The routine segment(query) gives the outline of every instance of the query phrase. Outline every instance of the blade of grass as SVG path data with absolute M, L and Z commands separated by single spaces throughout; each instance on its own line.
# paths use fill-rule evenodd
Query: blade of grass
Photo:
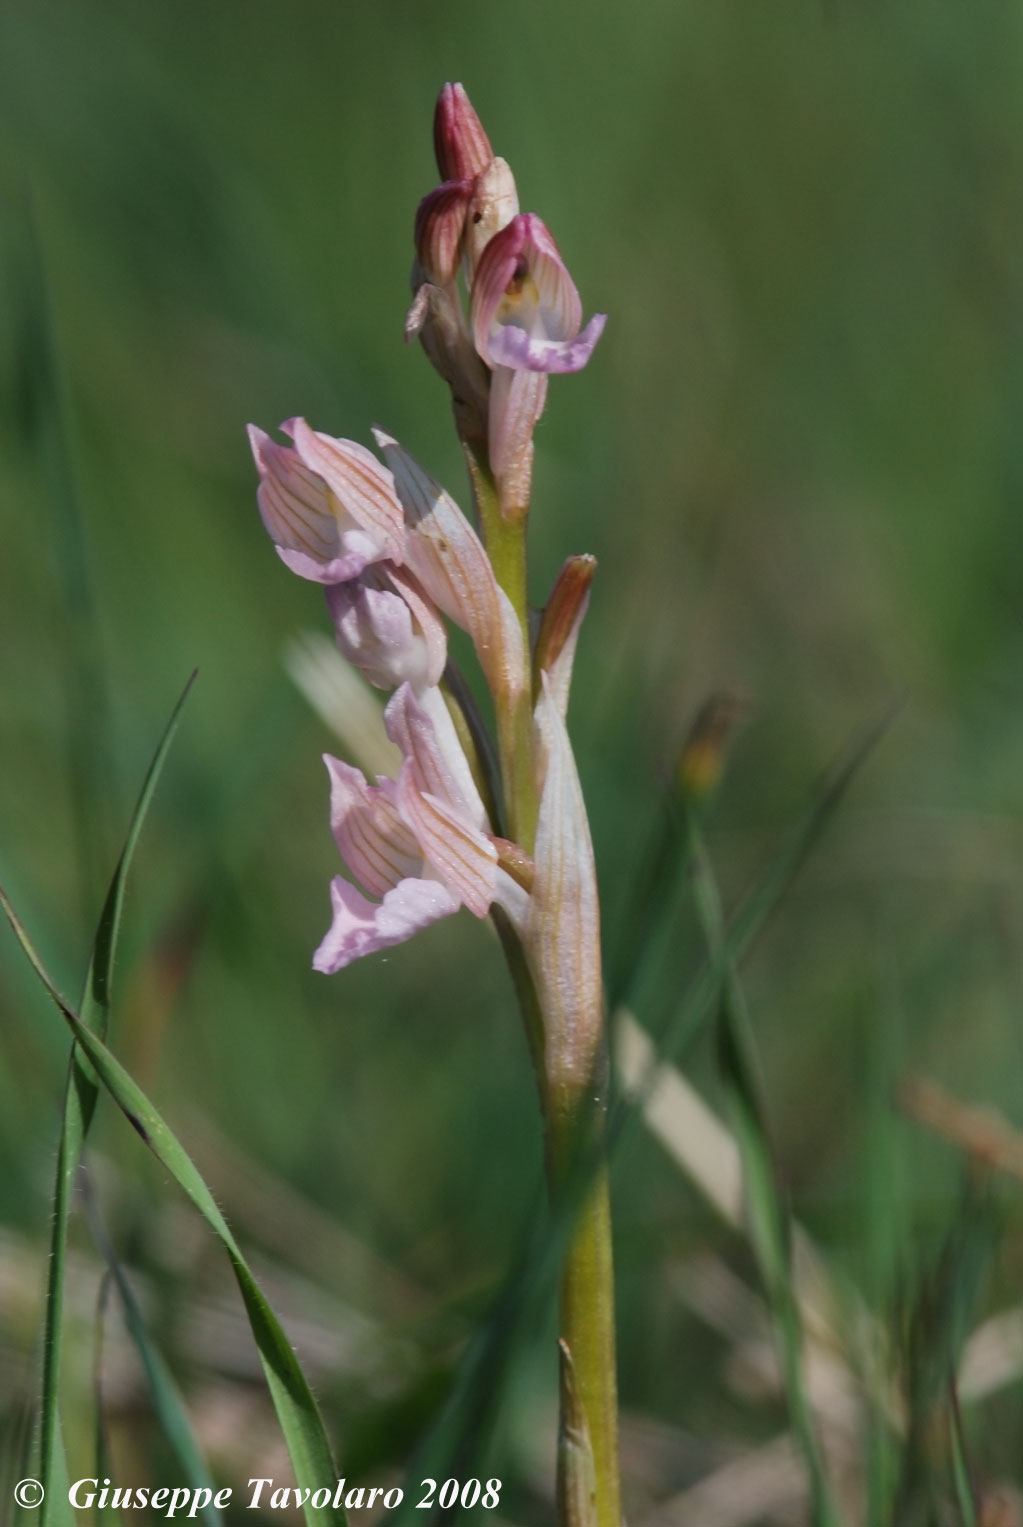
M 93 1369 L 94 1441 L 94 1455 L 95 1475 L 99 1479 L 112 1477 L 113 1473 L 107 1435 L 103 1385 L 103 1358 L 107 1308 L 111 1284 L 111 1274 L 107 1269 L 100 1281 L 96 1304 Z M 117 1527 L 121 1515 L 109 1503 L 101 1505 L 98 1500 L 94 1509 L 97 1527 Z
M 967 1167 L 960 1211 L 951 1226 L 934 1264 L 920 1281 L 912 1314 L 906 1357 L 909 1424 L 903 1452 L 895 1519 L 909 1527 L 932 1521 L 936 1498 L 947 1488 L 947 1476 L 937 1476 L 933 1437 L 950 1433 L 950 1455 L 942 1464 L 951 1466 L 955 1493 L 961 1494 L 957 1468 L 966 1469 L 961 1429 L 957 1434 L 955 1378 L 963 1345 L 997 1239 L 999 1211 L 991 1192 L 986 1172 Z
M 114 776 L 107 746 L 110 708 L 91 573 L 91 560 L 75 476 L 72 398 L 64 363 L 42 224 L 45 205 L 27 188 L 21 200 L 21 214 L 10 228 L 8 273 L 19 324 L 20 373 L 24 434 L 38 462 L 51 523 L 60 587 L 60 619 L 57 627 L 66 705 L 66 755 L 76 838 L 79 899 L 85 928 L 91 924 L 92 910 L 101 893 L 109 846 L 114 842 L 110 784 Z
M 961 1413 L 953 1384 L 949 1402 L 950 1414 L 950 1449 L 954 1484 L 957 1502 L 964 1527 L 978 1527 L 977 1509 L 968 1466 Z
M 841 1521 L 830 1489 L 805 1380 L 802 1323 L 794 1289 L 791 1246 L 792 1226 L 773 1156 L 755 1048 L 742 990 L 734 965 L 726 953 L 725 919 L 720 892 L 694 809 L 687 810 L 688 839 L 697 917 L 720 981 L 717 1039 L 719 1066 L 732 1126 L 742 1158 L 749 1239 L 757 1261 L 777 1339 L 791 1422 L 805 1461 L 810 1484 L 812 1521 L 820 1527 L 834 1527 Z
M 738 967 L 772 913 L 779 906 L 858 773 L 891 724 L 902 703 L 896 700 L 879 715 L 836 761 L 800 819 L 793 826 L 740 905 L 724 934 L 723 952 L 728 964 Z M 641 1126 L 643 1104 L 656 1079 L 658 1065 L 665 1060 L 681 1061 L 701 1035 L 720 1001 L 724 975 L 723 967 L 709 958 L 656 1038 L 648 1078 L 627 1100 L 618 1095 L 612 1109 L 609 1137 L 612 1150 L 620 1147 L 623 1138 Z M 687 835 L 681 831 L 676 834 L 678 873 L 686 867 Z M 675 792 L 671 808 L 677 820 L 684 811 L 681 797 Z
M 194 1490 L 207 1490 L 212 1498 L 216 1488 L 194 1437 L 183 1398 L 171 1373 L 153 1340 L 109 1236 L 88 1178 L 83 1175 L 84 1203 L 92 1237 L 108 1268 L 104 1279 L 116 1290 L 129 1336 L 134 1344 L 146 1376 L 155 1413 L 163 1434 L 174 1453 L 181 1468 L 182 1482 Z M 198 1513 L 208 1527 L 220 1527 L 223 1514 L 210 1502 Z M 102 1440 L 102 1411 L 97 1406 L 97 1437 Z
M 301 1507 L 308 1527 L 334 1527 L 347 1521 L 343 1509 L 313 1505 L 312 1494 L 335 1481 L 336 1470 L 318 1407 L 293 1350 L 202 1177 L 164 1119 L 105 1044 L 87 1028 L 57 990 L 2 886 L 0 904 L 27 958 L 82 1049 L 100 1083 L 147 1146 L 176 1181 L 221 1241 L 234 1271 L 299 1488 L 309 1494 Z
M 68 1223 L 78 1165 L 95 1110 L 98 1094 L 95 1078 L 82 1063 L 73 1044 L 65 1092 L 62 1127 L 58 1145 L 44 1320 L 42 1380 L 40 1408 L 39 1476 L 45 1492 L 40 1514 L 41 1527 L 72 1521 L 65 1491 L 59 1490 L 59 1392 L 63 1334 L 63 1299 Z M 100 916 L 85 981 L 80 1012 L 83 1026 L 104 1038 L 108 1028 L 112 975 L 127 875 L 155 789 L 188 696 L 197 674 L 192 672 L 176 704 L 148 768 Z

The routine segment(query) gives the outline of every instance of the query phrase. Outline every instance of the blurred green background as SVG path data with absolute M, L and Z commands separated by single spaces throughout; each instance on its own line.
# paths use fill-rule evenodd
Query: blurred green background
M 698 705 L 724 687 L 752 700 L 708 832 L 730 902 L 757 872 L 847 740 L 899 695 L 903 707 L 745 971 L 782 1171 L 801 1220 L 896 1333 L 961 1201 L 961 1158 L 895 1112 L 896 1079 L 920 1072 L 1022 1124 L 1023 882 L 1023 281 L 1023 11 L 989 4 L 652 0 L 641 6 L 334 0 L 12 1 L 0 17 L 0 189 L 2 193 L 0 875 L 67 993 L 77 991 L 100 902 L 148 756 L 190 669 L 201 672 L 148 824 L 128 903 L 113 1044 L 194 1152 L 306 1359 L 350 1477 L 394 1479 L 439 1404 L 448 1372 L 504 1275 L 541 1188 L 540 1134 L 528 1059 L 495 943 L 465 914 L 330 980 L 310 972 L 335 866 L 320 753 L 337 745 L 286 676 L 281 652 L 298 629 L 328 629 L 317 590 L 284 571 L 260 527 L 244 426 L 305 414 L 319 429 L 364 440 L 379 421 L 466 501 L 444 388 L 402 334 L 415 203 L 435 182 L 429 123 L 440 84 L 461 78 L 531 208 L 553 229 L 589 312 L 609 312 L 607 332 L 586 372 L 554 382 L 537 449 L 531 571 L 537 604 L 568 552 L 593 551 L 601 564 L 576 670 L 572 728 L 593 820 L 609 945 L 628 905 L 663 783 Z M 652 1138 L 622 1156 L 616 1178 L 624 1451 L 630 1522 L 675 1520 L 663 1503 L 785 1426 L 780 1400 L 737 1372 L 736 1336 L 694 1309 L 683 1274 L 700 1257 L 756 1286 L 748 1256 Z M 91 1152 L 97 1193 L 219 1478 L 285 1471 L 252 1348 L 220 1251 L 121 1122 L 104 1108 Z M 0 1424 L 13 1425 L 31 1395 L 66 1037 L 5 930 L 0 941 Z M 517 1360 L 484 1474 L 503 1473 L 506 1520 L 548 1522 L 556 1374 L 546 1325 Z M 171 1477 L 132 1353 L 111 1331 L 106 1405 L 121 1480 Z M 73 1476 L 87 1472 L 96 1256 L 77 1228 L 66 1408 Z M 1007 1381 L 965 1412 L 979 1478 L 1023 1486 L 1019 1350 Z M 1023 1266 L 1019 1200 L 1007 1189 L 1001 1239 L 973 1319 L 1014 1308 Z M 699 962 L 689 926 L 643 982 L 640 1019 L 662 1023 Z M 713 1102 L 713 1065 L 702 1049 L 688 1066 Z

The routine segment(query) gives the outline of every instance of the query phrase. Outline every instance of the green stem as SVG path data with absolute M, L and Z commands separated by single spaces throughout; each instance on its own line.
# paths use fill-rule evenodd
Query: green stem
M 549 1115 L 550 1176 L 556 1203 L 574 1216 L 574 1228 L 563 1268 L 560 1295 L 560 1325 L 563 1350 L 559 1452 L 559 1504 L 562 1527 L 621 1527 L 618 1439 L 614 1290 L 609 1179 L 604 1149 L 605 1109 L 593 1114 L 587 1096 L 562 1111 L 555 1096 Z M 580 1136 L 589 1137 L 586 1150 Z
M 591 1078 L 551 1087 L 544 1054 L 545 1018 L 521 943 L 502 915 L 495 918 L 520 1002 L 547 1128 L 548 1174 L 554 1208 L 572 1219 L 572 1232 L 563 1267 L 560 1292 L 561 1364 L 559 1467 L 559 1515 L 562 1527 L 621 1527 L 618 1452 L 614 1301 L 609 1182 L 604 1152 L 606 1105 L 602 1098 L 594 1111 Z M 526 682 L 520 693 L 493 694 L 508 836 L 530 855 L 534 850 L 539 807 L 533 737 L 531 651 L 527 589 L 526 513 L 504 518 L 490 466 L 472 445 L 463 440 L 480 528 L 497 581 L 511 602 L 521 626 Z

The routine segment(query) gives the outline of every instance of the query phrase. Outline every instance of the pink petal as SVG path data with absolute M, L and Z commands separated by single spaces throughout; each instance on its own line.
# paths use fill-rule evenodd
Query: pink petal
M 359 770 L 329 755 L 323 755 L 331 783 L 331 828 L 342 859 L 361 884 L 372 894 L 382 896 L 401 881 L 422 872 L 422 856 L 415 839 L 382 789 L 369 786 Z
M 262 519 L 269 534 L 279 548 L 296 551 L 317 562 L 322 562 L 337 554 L 337 522 L 326 485 L 318 475 L 307 467 L 292 448 L 279 445 L 257 426 L 250 424 L 247 431 L 260 479 L 257 498 Z
M 413 772 L 407 764 L 398 780 L 398 797 L 402 815 L 412 829 L 428 862 L 444 882 L 477 917 L 485 916 L 494 900 L 497 875 L 497 852 L 492 842 L 439 797 L 418 790 Z
M 277 545 L 276 549 L 280 558 L 291 571 L 307 580 L 326 585 L 342 583 L 357 576 L 380 555 L 379 544 L 358 532 L 348 532 L 340 537 L 344 549 L 342 555 L 320 560 L 301 551 L 293 550 Z
M 440 691 L 432 688 L 418 697 L 407 682 L 397 690 L 383 713 L 388 735 L 414 767 L 417 788 L 442 798 L 466 821 L 481 829 L 486 826 L 486 814 L 466 759 Z
M 312 430 L 303 418 L 293 418 L 280 427 L 294 439 L 296 450 L 303 463 L 326 483 L 342 507 L 364 532 L 373 536 L 379 545 L 378 559 L 386 556 L 397 562 L 402 561 L 403 519 L 390 474 L 366 448 L 352 441 L 337 439 Z
M 476 533 L 450 495 L 386 432 L 375 428 L 374 435 L 394 475 L 394 483 L 405 512 L 407 563 L 433 602 L 472 637 L 481 665 L 493 690 L 519 692 L 525 683 L 522 635 L 506 596 L 499 590 L 488 556 Z
M 333 619 L 338 643 L 343 654 L 372 683 L 388 690 L 408 680 L 418 687 L 438 684 L 446 661 L 446 635 L 440 617 L 410 574 L 390 563 L 378 563 L 361 578 L 339 583 L 327 589 L 327 604 Z
M 492 366 L 512 367 L 533 372 L 560 374 L 574 373 L 586 365 L 604 329 L 607 315 L 596 314 L 583 331 L 571 339 L 558 340 L 534 336 L 510 323 L 502 326 L 490 337 L 488 359 Z
M 482 253 L 475 271 L 470 304 L 470 318 L 475 346 L 482 358 L 489 363 L 489 344 L 492 324 L 509 286 L 514 280 L 524 254 L 528 236 L 524 218 L 520 213 L 490 239 Z
M 430 924 L 455 912 L 459 906 L 459 900 L 439 881 L 411 878 L 403 880 L 386 894 L 380 903 L 371 902 L 352 884 L 339 876 L 331 881 L 332 925 L 313 956 L 313 968 L 322 973 L 334 973 L 361 957 L 400 944 Z

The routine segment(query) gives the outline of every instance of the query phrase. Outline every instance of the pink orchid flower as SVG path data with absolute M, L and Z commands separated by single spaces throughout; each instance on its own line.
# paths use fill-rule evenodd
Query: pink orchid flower
M 384 780 L 372 787 L 358 770 L 328 755 L 325 759 L 331 780 L 331 827 L 342 857 L 358 884 L 337 876 L 331 883 L 332 925 L 313 958 L 314 969 L 333 974 L 359 957 L 393 946 L 463 906 L 482 919 L 496 899 L 520 927 L 526 914 L 526 893 L 500 866 L 484 808 L 439 690 L 431 689 L 418 696 L 407 682 L 398 689 L 385 710 L 386 731 L 402 752 L 403 762 L 398 781 Z
M 470 317 L 476 349 L 488 365 L 542 373 L 576 372 L 586 364 L 604 328 L 607 315 L 597 314 L 581 330 L 582 310 L 578 291 L 546 226 L 536 214 L 518 214 L 490 239 L 480 256 L 472 289 Z
M 332 585 L 358 576 L 368 565 L 388 558 L 399 565 L 403 559 L 404 532 L 401 508 L 389 473 L 367 449 L 356 443 L 313 431 L 303 418 L 293 418 L 280 427 L 294 441 L 294 446 L 280 446 L 257 426 L 249 424 L 249 438 L 259 475 L 258 502 L 261 516 L 282 560 L 295 573 L 314 582 Z

